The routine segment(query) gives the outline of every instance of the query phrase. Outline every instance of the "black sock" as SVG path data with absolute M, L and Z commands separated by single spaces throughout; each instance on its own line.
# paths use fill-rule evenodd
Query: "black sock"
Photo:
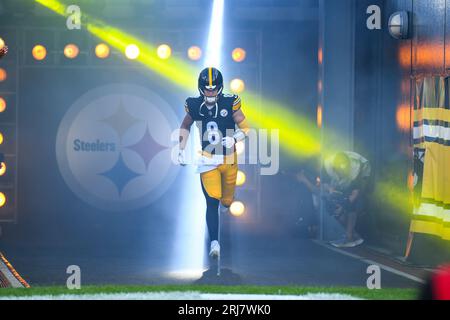
M 220 200 L 210 197 L 207 193 L 202 183 L 202 188 L 206 201 L 207 206 L 206 215 L 206 219 L 210 241 L 218 240 L 219 217 L 218 212 L 219 204 Z

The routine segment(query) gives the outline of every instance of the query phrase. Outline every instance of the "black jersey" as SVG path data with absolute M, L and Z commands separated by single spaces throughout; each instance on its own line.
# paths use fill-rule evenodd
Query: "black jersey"
M 232 137 L 235 131 L 235 123 L 233 117 L 233 113 L 239 110 L 241 106 L 241 100 L 239 96 L 234 95 L 220 94 L 217 103 L 211 108 L 206 107 L 203 96 L 187 98 L 185 105 L 185 110 L 192 118 L 196 123 L 199 129 L 201 135 L 202 149 L 205 153 L 213 155 L 230 155 L 235 151 L 235 147 L 228 149 L 222 146 L 222 138 L 226 136 Z

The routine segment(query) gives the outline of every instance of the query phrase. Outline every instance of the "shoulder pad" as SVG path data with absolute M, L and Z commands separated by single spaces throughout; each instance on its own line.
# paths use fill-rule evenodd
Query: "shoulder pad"
M 190 97 L 186 99 L 185 104 L 185 111 L 191 115 L 192 117 L 193 115 L 193 113 L 192 112 L 199 108 L 199 107 L 203 101 L 202 97 Z
M 233 103 L 233 111 L 236 111 L 240 109 L 241 107 L 241 99 L 238 95 L 234 95 L 233 98 L 234 98 Z

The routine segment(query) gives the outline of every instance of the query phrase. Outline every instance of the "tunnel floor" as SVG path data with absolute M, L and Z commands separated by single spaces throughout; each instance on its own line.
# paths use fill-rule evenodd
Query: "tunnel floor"
M 31 286 L 65 285 L 67 277 L 66 270 L 69 265 L 79 265 L 82 272 L 81 277 L 83 285 L 117 284 L 128 285 L 183 284 L 191 283 L 218 284 L 233 285 L 237 284 L 250 285 L 339 286 L 366 287 L 368 277 L 367 270 L 369 263 L 333 250 L 312 240 L 280 234 L 265 235 L 236 231 L 231 238 L 224 238 L 222 242 L 222 267 L 224 271 L 220 280 L 215 278 L 216 264 L 212 261 L 210 271 L 200 278 L 201 274 L 190 278 L 171 277 L 168 273 L 163 251 L 154 250 L 158 244 L 153 242 L 153 249 L 139 247 L 110 245 L 79 247 L 73 244 L 55 243 L 50 244 L 40 243 L 26 245 L 15 242 L 2 241 L 0 250 Z M 387 288 L 416 288 L 421 284 L 404 276 L 381 269 L 381 286 Z M 159 247 L 164 247 L 163 241 Z

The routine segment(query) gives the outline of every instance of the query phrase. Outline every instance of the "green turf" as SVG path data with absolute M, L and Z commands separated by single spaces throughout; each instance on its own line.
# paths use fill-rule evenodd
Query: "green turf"
M 307 287 L 285 286 L 218 286 L 196 285 L 166 285 L 164 286 L 86 286 L 79 290 L 69 290 L 64 287 L 34 287 L 27 289 L 0 289 L 0 296 L 20 296 L 43 295 L 76 294 L 115 293 L 158 292 L 185 291 L 196 291 L 204 293 L 266 294 L 297 295 L 303 295 L 309 293 L 335 293 L 346 294 L 365 299 L 384 300 L 412 300 L 417 298 L 418 290 L 410 289 L 391 289 L 369 290 L 365 288 L 347 287 Z

